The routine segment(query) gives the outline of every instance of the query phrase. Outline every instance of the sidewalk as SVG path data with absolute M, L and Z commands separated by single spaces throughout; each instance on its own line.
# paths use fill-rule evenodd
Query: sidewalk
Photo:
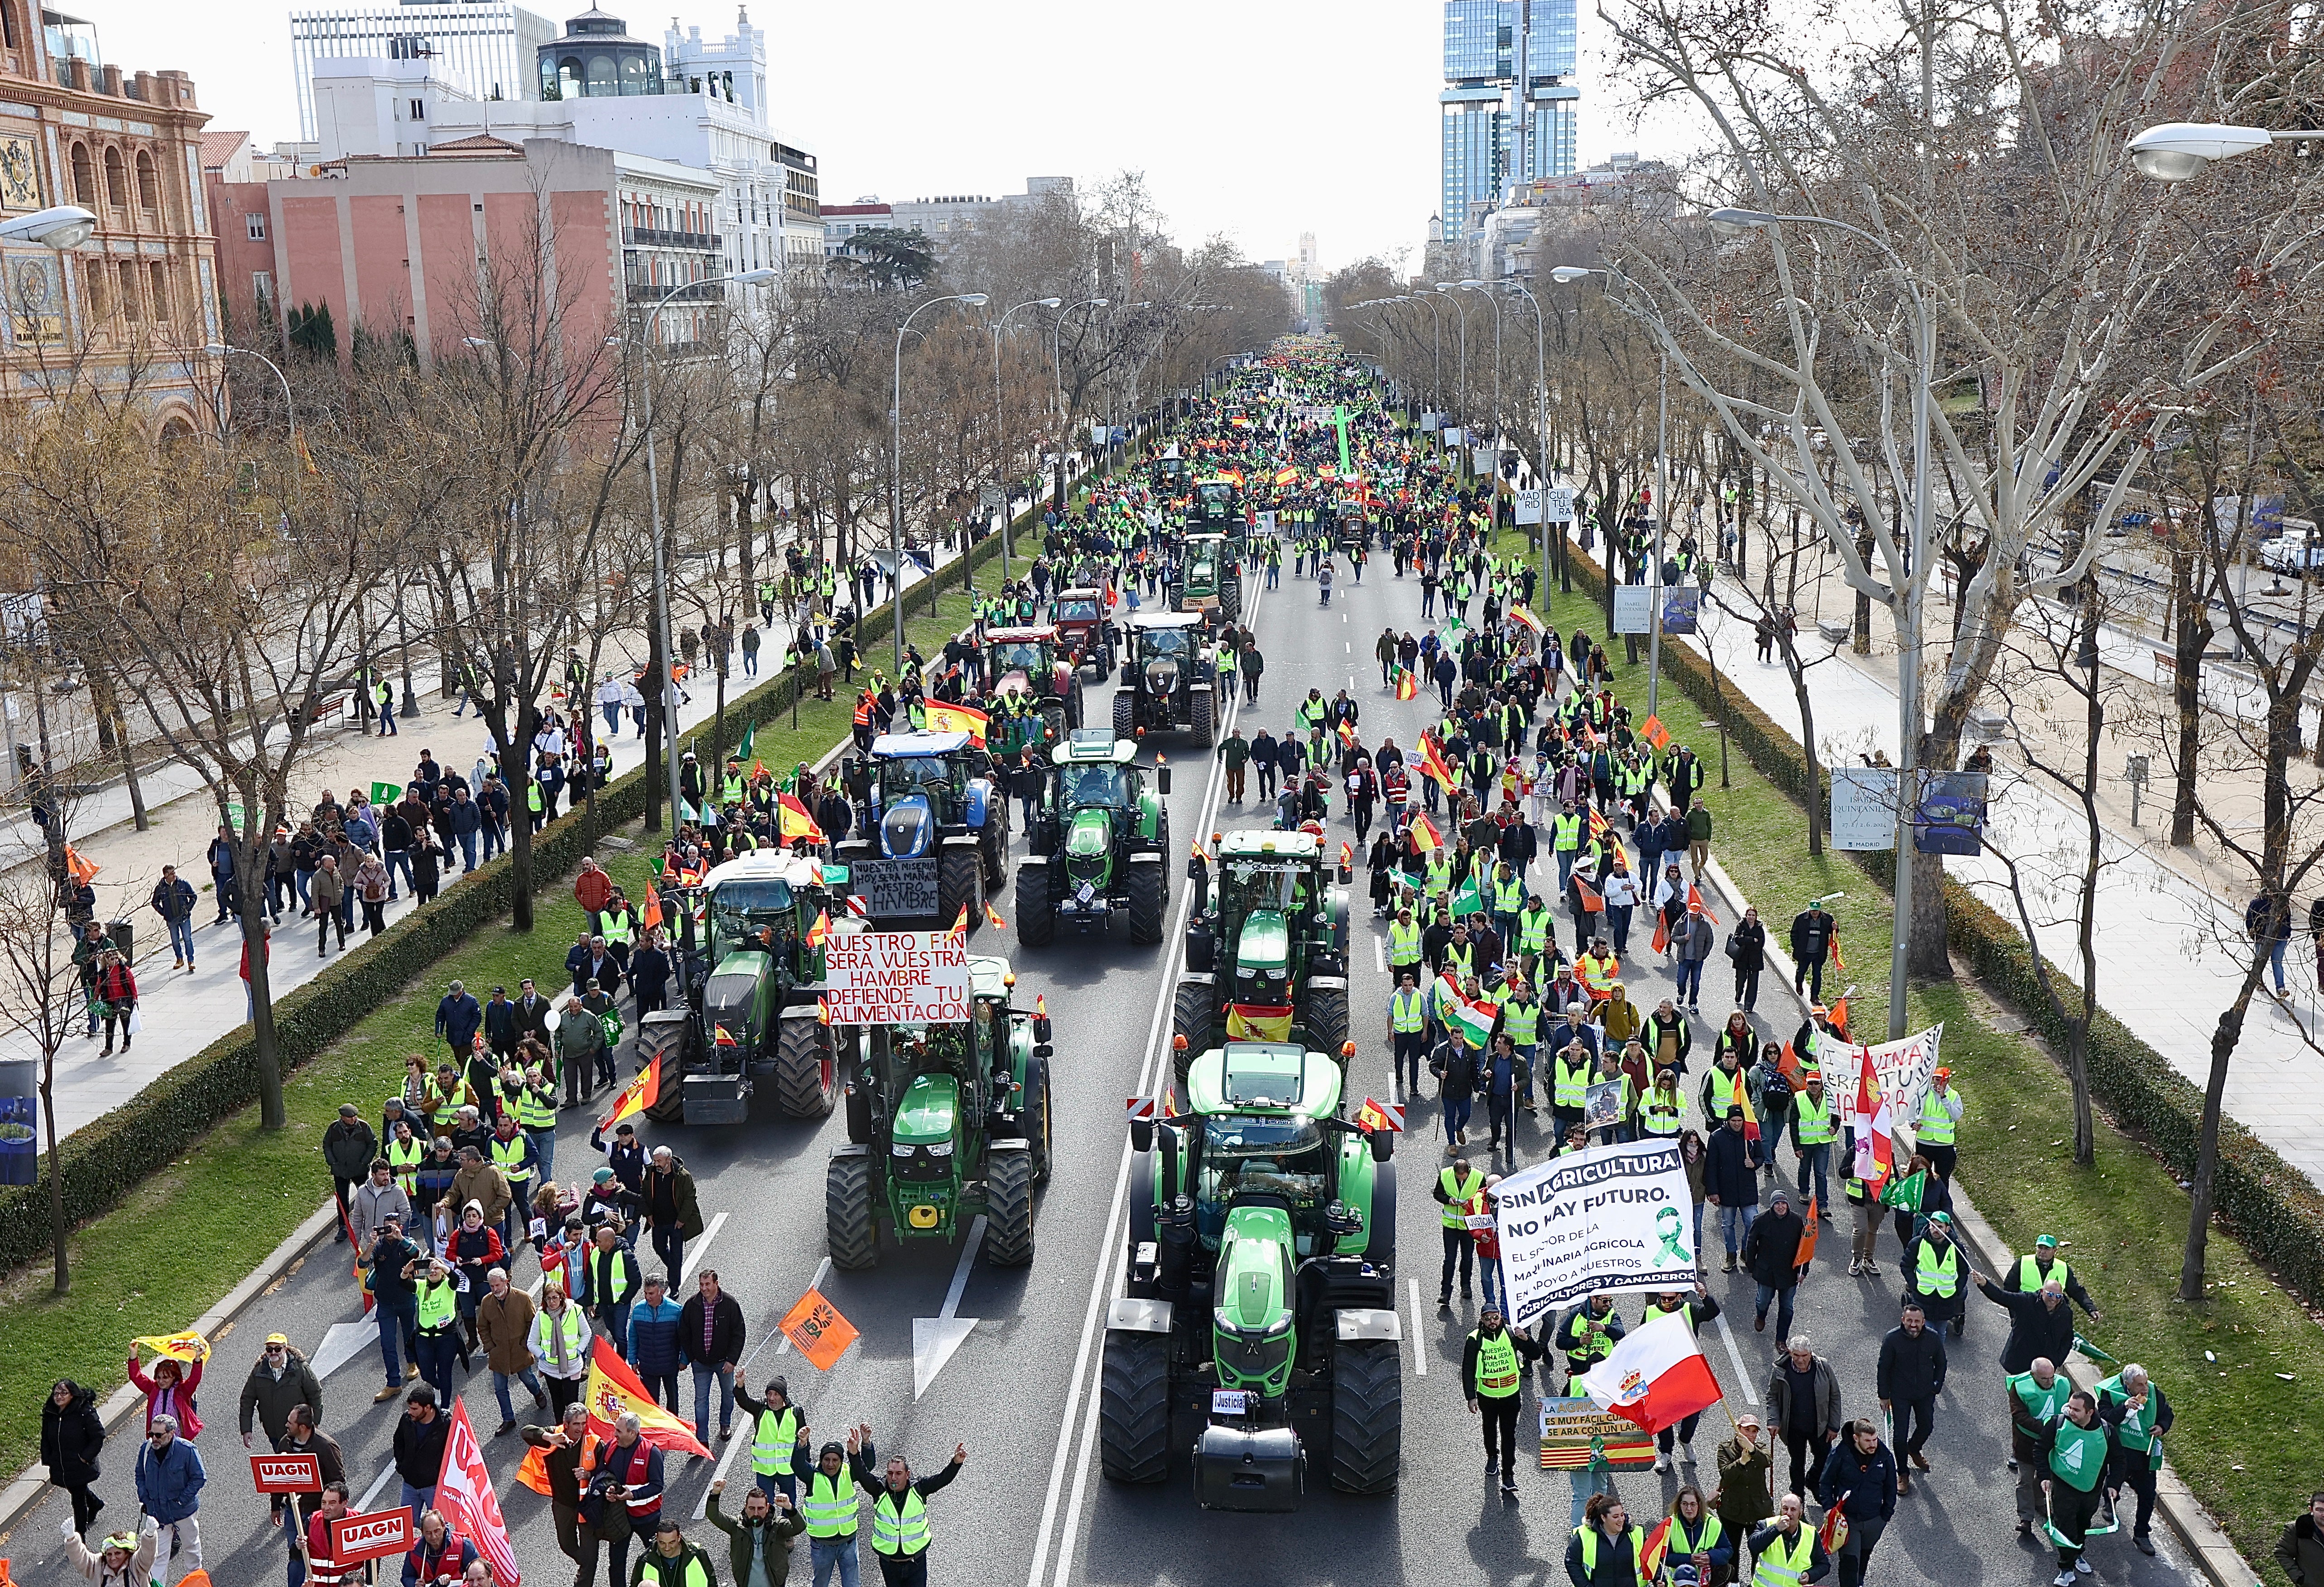
M 101 1058 L 99 1042 L 73 1036 L 57 1056 L 57 1126 L 61 1139 L 107 1112 L 247 1019 L 238 926 L 212 924 L 217 910 L 204 854 L 216 829 L 216 809 L 198 776 L 173 763 L 143 780 L 152 827 L 134 831 L 126 788 L 116 783 L 81 801 L 69 818 L 75 849 L 102 867 L 96 881 L 99 920 L 127 918 L 135 929 L 143 1031 L 131 1052 Z M 294 777 L 291 807 L 303 810 L 322 790 L 408 780 L 423 746 L 444 766 L 469 776 L 485 744 L 485 729 L 474 714 L 454 718 L 455 700 L 439 699 L 431 687 L 435 678 L 414 673 L 422 707 L 416 718 L 399 718 L 399 734 L 383 739 L 352 727 L 322 730 Z M 168 935 L 148 901 L 163 864 L 173 864 L 202 894 L 194 918 L 198 967 L 190 975 L 161 964 Z M 277 999 L 311 979 L 330 959 L 313 952 L 313 925 L 287 909 L 274 931 L 271 989 Z M 790 634 L 780 615 L 763 633 L 759 675 L 742 674 L 739 648 L 727 687 L 729 703 L 774 675 Z M 34 828 L 19 809 L 0 822 L 0 864 L 19 863 L 39 853 Z M 704 672 L 678 715 L 681 734 L 715 717 L 716 680 Z M 615 776 L 642 765 L 644 746 L 625 715 L 623 734 L 611 742 Z M 0 1060 L 38 1058 L 33 1043 L 16 1037 L 0 1040 Z M 391 926 L 415 907 L 405 890 L 385 911 Z M 927 577 L 908 560 L 904 587 L 908 597 Z M 447 863 L 442 881 L 447 887 L 460 872 Z M 940 569 L 958 558 L 950 551 L 938 558 Z M 1075 484 L 1084 461 L 1075 454 Z
M 2227 946 L 2243 943 L 2242 900 L 2223 900 L 2155 857 L 2145 835 L 2110 828 L 2105 840 L 2095 938 L 2098 1001 L 2199 1088 L 2208 1084 L 2210 1034 L 2242 979 Z M 2263 994 L 2257 997 L 2227 1077 L 2224 1107 L 2311 1178 L 2324 1185 L 2324 1059 L 2304 1046 L 2294 1015 Z M 2018 859 L 2043 951 L 2071 975 L 2080 973 L 2075 926 L 2083 826 L 2080 810 L 2005 768 L 1997 768 L 1987 830 L 1993 844 Z M 1878 657 L 1856 658 L 1843 647 L 1834 660 L 1817 663 L 1806 673 L 1821 733 L 1828 747 L 1834 725 L 1895 758 L 1898 741 L 1898 705 L 1895 676 L 1880 677 Z M 1709 656 L 1751 701 L 1796 739 L 1801 732 L 1796 700 L 1782 666 L 1757 662 L 1750 627 L 1705 604 L 1702 634 L 1683 641 Z M 2002 864 L 1989 855 L 1950 859 L 1947 868 L 2013 924 L 2019 919 Z M 2293 981 L 2293 997 L 2313 1010 L 2304 971 Z

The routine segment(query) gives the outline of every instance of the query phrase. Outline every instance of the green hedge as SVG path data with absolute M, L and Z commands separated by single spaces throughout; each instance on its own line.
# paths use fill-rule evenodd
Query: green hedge
M 2308 1305 L 2324 1306 L 2324 1191 L 2244 1126 L 2222 1116 L 2215 1184 L 2216 1209 L 2244 1245 Z M 2086 1053 L 2092 1095 L 2116 1125 L 2154 1151 L 2183 1183 L 2195 1173 L 2203 1108 L 2202 1091 L 2102 1007 L 2087 1035 Z M 2062 1055 L 2070 1034 L 2040 987 L 2033 954 L 2021 930 L 1949 875 L 1943 888 L 1950 948 L 1972 968 L 1980 988 L 2008 1008 Z M 1760 773 L 1803 803 L 1811 783 L 1806 758 L 1791 734 L 1757 707 L 1691 646 L 1673 644 L 1663 647 L 1663 671 L 1687 697 L 1724 724 L 1730 740 Z M 1881 853 L 1848 855 L 1880 887 L 1893 884 L 1893 854 Z M 1605 576 L 1576 553 L 1572 576 L 1602 605 Z M 2068 1008 L 2080 1001 L 2079 983 L 2052 961 L 2050 982 Z
M 229 1032 L 63 1142 L 65 1215 L 76 1226 L 115 1207 L 129 1190 L 180 1156 L 208 1131 L 258 1099 L 257 1059 L 252 1029 L 246 1023 Z M 422 974 L 480 927 L 507 917 L 513 903 L 513 856 L 503 854 L 447 887 L 429 910 L 412 912 L 273 1002 L 278 1062 L 286 1075 L 320 1054 L 369 1012 Z M 571 873 L 600 836 L 643 815 L 648 788 L 641 767 L 599 790 L 594 826 L 580 809 L 552 823 L 533 838 L 536 890 Z M 0 1189 L 0 1272 L 47 1259 L 52 1248 L 48 1160 L 44 1153 L 36 1184 Z M 787 672 L 737 697 L 726 706 L 727 728 L 735 740 L 752 724 L 774 727 L 789 713 L 799 679 Z M 941 570 L 933 581 L 938 592 L 961 585 L 969 571 L 998 557 L 1002 538 L 996 533 Z M 858 644 L 866 651 L 890 637 L 892 608 L 883 604 L 857 625 Z M 1038 502 L 1018 519 L 1020 532 L 1041 521 Z

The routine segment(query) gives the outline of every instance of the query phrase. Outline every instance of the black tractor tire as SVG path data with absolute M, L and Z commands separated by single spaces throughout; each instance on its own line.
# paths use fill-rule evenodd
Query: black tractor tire
M 1167 862 L 1157 855 L 1131 855 L 1127 865 L 1130 936 L 1134 945 L 1155 946 L 1163 940 L 1168 898 L 1169 878 Z
M 1109 1332 L 1104 1340 L 1100 1389 L 1100 1447 L 1102 1472 L 1111 1481 L 1146 1484 L 1163 1482 L 1167 1473 L 1170 1423 L 1170 1342 L 1168 1334 Z
M 678 1123 L 683 1116 L 683 1079 L 694 1022 L 690 1020 L 657 1025 L 650 1029 L 641 1027 L 637 1034 L 638 1072 L 659 1056 L 663 1060 L 656 1101 L 644 1111 L 647 1117 L 657 1123 Z
M 1187 1084 L 1188 1067 L 1194 1056 L 1210 1047 L 1216 1015 L 1216 989 L 1210 982 L 1185 981 L 1177 986 L 1173 1007 L 1173 1063 L 1176 1098 L 1182 1109 L 1190 1104 Z M 1175 1038 L 1185 1037 L 1185 1047 L 1180 1050 Z
M 870 1093 L 866 1084 L 851 1084 L 843 1087 L 845 1097 L 844 1110 L 848 1139 L 851 1143 L 861 1145 L 872 1143 L 874 1132 Z
M 1342 1066 L 1344 1079 L 1351 1062 L 1340 1052 L 1349 1035 L 1349 993 L 1345 985 L 1316 986 L 1311 983 L 1306 994 L 1305 1025 L 1308 1049 L 1327 1054 Z
M 1134 1262 L 1139 1245 L 1156 1242 L 1156 1211 L 1153 1199 L 1157 1186 L 1155 1151 L 1133 1152 L 1130 1183 L 1130 1227 L 1124 1269 Z M 1130 1280 L 1125 1292 L 1134 1298 L 1152 1298 L 1156 1287 Z
M 1021 948 L 1046 947 L 1055 937 L 1055 913 L 1050 862 L 1045 857 L 1035 856 L 1019 861 L 1016 871 L 1014 904 L 1017 933 Z
M 1050 747 L 1065 743 L 1075 715 L 1066 705 L 1046 706 L 1040 714 L 1047 729 L 1047 746 Z
M 1112 699 L 1112 727 L 1116 739 L 1134 739 L 1136 729 L 1135 712 L 1136 703 L 1134 692 L 1130 686 L 1124 685 L 1117 690 Z
M 1397 1192 L 1394 1159 L 1375 1164 L 1375 1176 L 1370 1211 L 1366 1223 L 1367 1245 L 1363 1259 L 1379 1271 L 1392 1275 L 1396 1264 Z
M 1196 742 L 1207 748 L 1216 743 L 1215 693 L 1209 689 L 1190 690 L 1189 711 L 1189 731 Z
M 1050 1176 L 1053 1153 L 1053 1123 L 1052 1097 L 1046 1059 L 1036 1056 L 1028 1061 L 1024 1084 L 1024 1094 L 1019 1113 L 1020 1131 L 1030 1146 L 1034 1162 L 1034 1176 L 1037 1183 L 1046 1183 Z
M 986 1204 L 987 1229 L 983 1254 L 997 1267 L 1019 1267 L 1030 1264 L 1035 1253 L 1035 1165 L 1032 1151 L 1022 1147 L 995 1148 L 988 1152 L 986 1167 Z
M 983 856 L 980 845 L 946 845 L 939 853 L 938 928 L 949 930 L 959 918 L 964 905 L 966 909 L 968 931 L 973 933 L 982 924 Z
M 1222 582 L 1220 592 L 1221 613 L 1227 621 L 1239 623 L 1242 608 L 1240 582 L 1239 578 L 1229 578 Z
M 835 1268 L 856 1272 L 875 1267 L 880 1258 L 880 1240 L 872 1176 L 872 1162 L 868 1155 L 833 1156 L 827 1168 L 825 1204 L 827 1250 Z
M 1333 1489 L 1347 1493 L 1377 1496 L 1394 1491 L 1400 1467 L 1403 1398 L 1399 1342 L 1378 1340 L 1338 1343 L 1334 1353 L 1331 1407 L 1330 1480 Z
M 838 1090 L 838 1066 L 830 1028 L 812 1020 L 787 1019 L 777 1021 L 774 1090 L 780 1111 L 788 1117 L 819 1119 L 828 1115 Z
M 996 807 L 988 810 L 986 825 L 980 834 L 979 848 L 984 865 L 984 893 L 986 897 L 997 896 L 1006 885 L 1010 874 L 1012 837 L 1009 800 L 1001 795 Z
M 1065 698 L 1065 706 L 1068 724 L 1071 728 L 1079 729 L 1085 724 L 1085 703 L 1080 680 L 1077 672 L 1070 682 Z

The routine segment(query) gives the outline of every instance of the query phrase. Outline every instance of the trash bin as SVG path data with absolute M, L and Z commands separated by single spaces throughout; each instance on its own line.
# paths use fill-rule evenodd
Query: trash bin
M 106 930 L 113 943 L 125 963 L 134 964 L 134 927 L 128 919 L 117 918 L 108 922 Z

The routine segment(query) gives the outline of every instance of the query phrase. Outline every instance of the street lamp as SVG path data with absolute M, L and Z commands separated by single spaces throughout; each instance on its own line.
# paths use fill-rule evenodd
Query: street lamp
M 1917 805 L 1924 590 L 1931 494 L 1931 421 L 1929 394 L 1933 376 L 1932 328 L 1923 285 L 1887 242 L 1848 222 L 1821 216 L 1789 216 L 1729 207 L 1712 211 L 1708 217 L 1715 229 L 1730 237 L 1789 223 L 1831 226 L 1869 243 L 1883 254 L 1911 299 L 1914 312 L 1917 367 L 1913 394 L 1914 440 L 1914 503 L 1905 570 L 1898 584 L 1900 749 L 1898 760 L 1889 1032 L 1892 1041 L 1906 1035 L 1908 941 L 1913 890 L 1913 815 Z M 2182 124 L 2151 130 L 2132 140 L 2134 160 L 2145 173 L 2170 181 L 2195 176 L 2209 161 L 2259 148 L 2271 137 L 2256 129 L 2203 128 Z M 2141 141 L 2149 137 L 2156 141 L 2142 152 Z
M 652 375 L 642 365 L 654 346 L 654 325 L 661 309 L 680 294 L 711 285 L 742 286 L 761 284 L 779 279 L 779 270 L 763 267 L 672 286 L 646 312 L 640 337 L 641 408 L 650 504 L 650 526 L 653 554 L 653 598 L 660 658 L 664 754 L 673 833 L 678 826 L 682 802 L 679 780 L 678 702 L 669 595 L 668 562 L 661 516 L 652 410 Z M 476 346 L 479 338 L 469 337 L 468 345 Z
M 973 308 L 983 306 L 990 300 L 985 293 L 965 293 L 931 299 L 910 310 L 900 326 L 896 337 L 890 415 L 892 445 L 891 460 L 891 612 L 893 663 L 899 685 L 902 678 L 904 613 L 901 588 L 901 567 L 903 557 L 900 411 L 901 357 L 905 335 L 918 314 L 940 304 L 957 302 Z
M 1499 300 L 1488 282 L 1480 279 L 1469 279 L 1457 283 L 1462 290 L 1484 291 L 1494 310 L 1494 389 L 1495 400 L 1492 411 L 1493 439 L 1497 454 L 1501 434 L 1501 424 L 1500 315 Z
M 1459 320 L 1459 400 L 1464 436 L 1464 448 L 1467 442 L 1468 391 L 1465 342 L 1465 306 L 1456 298 L 1452 300 Z M 1434 283 L 1434 291 L 1451 298 L 1461 283 L 1446 281 Z
M 1001 496 L 1001 578 L 1005 584 L 1010 576 L 1010 540 L 1013 533 L 1013 514 L 1010 510 L 1009 457 L 1002 406 L 1000 362 L 1001 333 L 1010 317 L 1021 309 L 1038 307 L 1056 309 L 1063 300 L 1058 297 L 1023 301 L 1005 310 L 992 324 L 993 371 L 995 402 L 996 440 L 1000 457 L 999 470 Z
M 281 366 L 266 355 L 253 349 L 238 347 L 214 342 L 206 345 L 204 351 L 207 355 L 217 358 L 237 355 L 253 357 L 263 363 L 277 376 L 284 395 L 290 432 L 295 445 L 296 438 L 295 409 L 287 377 Z M 5 225 L 0 225 L 0 232 L 5 232 Z
M 57 206 L 0 222 L 0 240 L 33 243 L 60 252 L 78 248 L 94 233 L 97 217 L 88 209 L 76 206 Z
M 2252 152 L 2278 142 L 2324 138 L 2324 131 L 2265 129 L 2257 127 L 2193 123 L 2168 123 L 2143 130 L 2128 139 L 2127 149 L 2135 167 L 2150 179 L 2173 183 L 2195 179 L 2211 162 Z

